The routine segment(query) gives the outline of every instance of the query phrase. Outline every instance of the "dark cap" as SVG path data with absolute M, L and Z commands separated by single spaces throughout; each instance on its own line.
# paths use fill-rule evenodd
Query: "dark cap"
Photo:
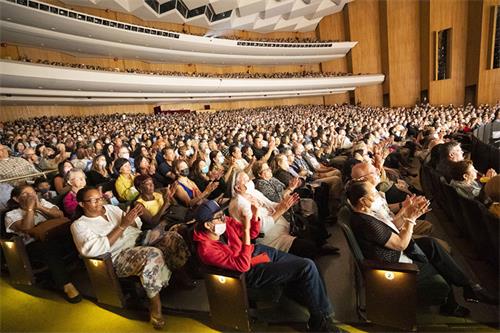
M 196 210 L 194 214 L 194 219 L 195 217 L 196 222 L 205 222 L 211 220 L 215 214 L 223 209 L 223 208 L 218 205 L 216 201 L 212 200 L 209 200 L 200 205 Z

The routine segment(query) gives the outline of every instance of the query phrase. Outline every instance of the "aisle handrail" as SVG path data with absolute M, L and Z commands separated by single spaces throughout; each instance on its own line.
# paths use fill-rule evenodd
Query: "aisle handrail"
M 48 174 L 59 171 L 56 169 L 49 169 L 51 170 L 47 170 L 34 173 L 26 175 L 19 176 L 7 178 L 5 179 L 0 179 L 0 183 L 6 183 L 23 179 L 32 178 L 36 177 L 37 176 L 42 176 L 46 178 L 47 178 L 47 174 Z

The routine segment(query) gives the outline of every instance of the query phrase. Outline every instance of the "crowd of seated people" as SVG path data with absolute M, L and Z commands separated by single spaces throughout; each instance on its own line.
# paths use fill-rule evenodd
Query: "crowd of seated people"
M 325 40 L 319 39 L 315 37 L 293 37 L 271 38 L 266 38 L 262 37 L 258 38 L 245 38 L 243 39 L 239 37 L 235 36 L 227 36 L 221 35 L 223 36 L 217 36 L 216 38 L 236 40 L 254 41 L 261 42 L 285 43 L 328 43 L 339 42 L 339 40 Z
M 57 169 L 57 174 L 52 180 L 38 179 L 33 187 L 15 186 L 9 197 L 19 204 L 18 211 L 4 220 L 10 231 L 22 233 L 43 220 L 36 218 L 41 212 L 50 217 L 65 215 L 72 220 L 72 237 L 80 254 L 89 258 L 110 252 L 118 277 L 138 275 L 151 302 L 150 321 L 156 329 L 164 326 L 159 293 L 173 274 L 184 274 L 189 256 L 198 256 L 202 263 L 245 272 L 248 285 L 259 287 L 295 281 L 305 293 L 301 300 L 311 311 L 310 327 L 323 331 L 335 331 L 330 304 L 322 281 L 311 259 L 340 253 L 336 247 L 325 246 L 328 235 L 325 223 L 335 216 L 339 206 L 347 204 L 352 210 L 354 232 L 366 257 L 391 262 L 415 262 L 430 276 L 437 276 L 436 296 L 443 295 L 449 301 L 441 307 L 444 314 L 465 316 L 469 312 L 449 295 L 450 285 L 463 287 L 466 300 L 493 303 L 498 301 L 467 276 L 448 253 L 446 243 L 432 237 L 432 226 L 422 215 L 428 211 L 429 203 L 408 181 L 413 176 L 408 163 L 417 156 L 445 171 L 452 170 L 460 189 L 476 192 L 475 171 L 469 161 L 459 168 L 454 165 L 464 159 L 452 138 L 456 135 L 492 120 L 499 107 L 447 106 L 416 105 L 408 109 L 346 105 L 302 105 L 221 111 L 214 113 L 106 115 L 79 117 L 46 117 L 16 120 L 0 126 L 0 164 L 26 173 L 23 168 L 29 166 L 29 171 Z M 488 194 L 491 212 L 498 212 L 498 188 L 487 184 L 483 191 Z M 66 278 L 56 277 L 70 300 L 78 299 L 78 292 Z M 178 229 L 180 225 L 194 227 L 191 239 Z M 486 173 L 492 184 L 498 184 L 498 177 L 492 169 Z M 197 253 L 189 253 L 191 240 L 197 243 Z M 307 202 L 311 203 L 313 214 L 304 214 Z M 365 226 L 367 220 L 378 226 L 371 230 Z M 229 217 L 222 215 L 227 205 Z M 307 227 L 316 232 L 302 232 Z M 270 263 L 268 270 L 260 263 Z
M 119 72 L 135 74 L 170 76 L 198 77 L 203 78 L 218 78 L 241 79 L 276 79 L 299 78 L 324 78 L 346 76 L 352 76 L 352 73 L 340 72 L 316 72 L 310 71 L 288 72 L 262 72 L 258 73 L 242 72 L 211 73 L 197 72 L 187 72 L 160 70 L 149 70 L 134 68 L 128 68 L 124 71 L 119 68 L 106 67 L 97 65 L 81 64 L 68 63 L 57 61 L 41 60 L 43 59 L 34 60 L 24 57 L 18 57 L 18 61 L 47 65 L 73 68 L 89 70 L 115 72 Z M 359 73 L 355 75 L 363 75 Z

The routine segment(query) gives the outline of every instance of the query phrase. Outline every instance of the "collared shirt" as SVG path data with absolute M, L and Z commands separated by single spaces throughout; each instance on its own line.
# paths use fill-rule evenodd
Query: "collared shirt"
M 139 217 L 134 220 L 137 226 L 130 226 L 125 229 L 120 237 L 111 245 L 107 237 L 121 222 L 122 217 L 125 213 L 118 207 L 110 205 L 104 205 L 106 220 L 103 216 L 93 217 L 82 216 L 71 225 L 71 230 L 75 244 L 79 253 L 86 257 L 95 257 L 110 252 L 113 262 L 121 251 L 135 246 L 136 240 L 141 232 L 142 223 Z

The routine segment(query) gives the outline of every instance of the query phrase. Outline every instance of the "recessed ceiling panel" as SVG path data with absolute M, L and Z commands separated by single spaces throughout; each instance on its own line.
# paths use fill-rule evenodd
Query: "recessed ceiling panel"
M 228 29 L 240 29 L 245 26 L 245 30 L 260 32 L 269 32 L 278 30 L 269 30 L 269 25 L 259 24 L 255 18 L 253 28 L 247 22 L 243 23 L 238 20 L 246 21 L 244 17 L 257 15 L 259 19 L 268 19 L 277 15 L 287 20 L 306 16 L 310 20 L 320 18 L 341 11 L 347 2 L 352 0 L 175 0 L 172 11 L 178 12 L 180 17 L 168 15 L 162 15 L 161 6 L 169 1 L 162 0 L 60 0 L 67 4 L 106 9 L 130 13 L 144 20 L 153 20 L 174 23 L 184 23 L 207 28 L 205 22 L 201 20 L 191 20 L 195 16 L 205 16 L 207 12 L 211 17 L 209 27 L 215 27 L 218 20 L 230 18 L 232 24 Z M 313 31 L 317 25 L 309 24 L 299 29 L 295 29 L 295 24 L 282 25 L 279 30 L 284 32 L 283 27 L 287 27 L 293 31 Z

